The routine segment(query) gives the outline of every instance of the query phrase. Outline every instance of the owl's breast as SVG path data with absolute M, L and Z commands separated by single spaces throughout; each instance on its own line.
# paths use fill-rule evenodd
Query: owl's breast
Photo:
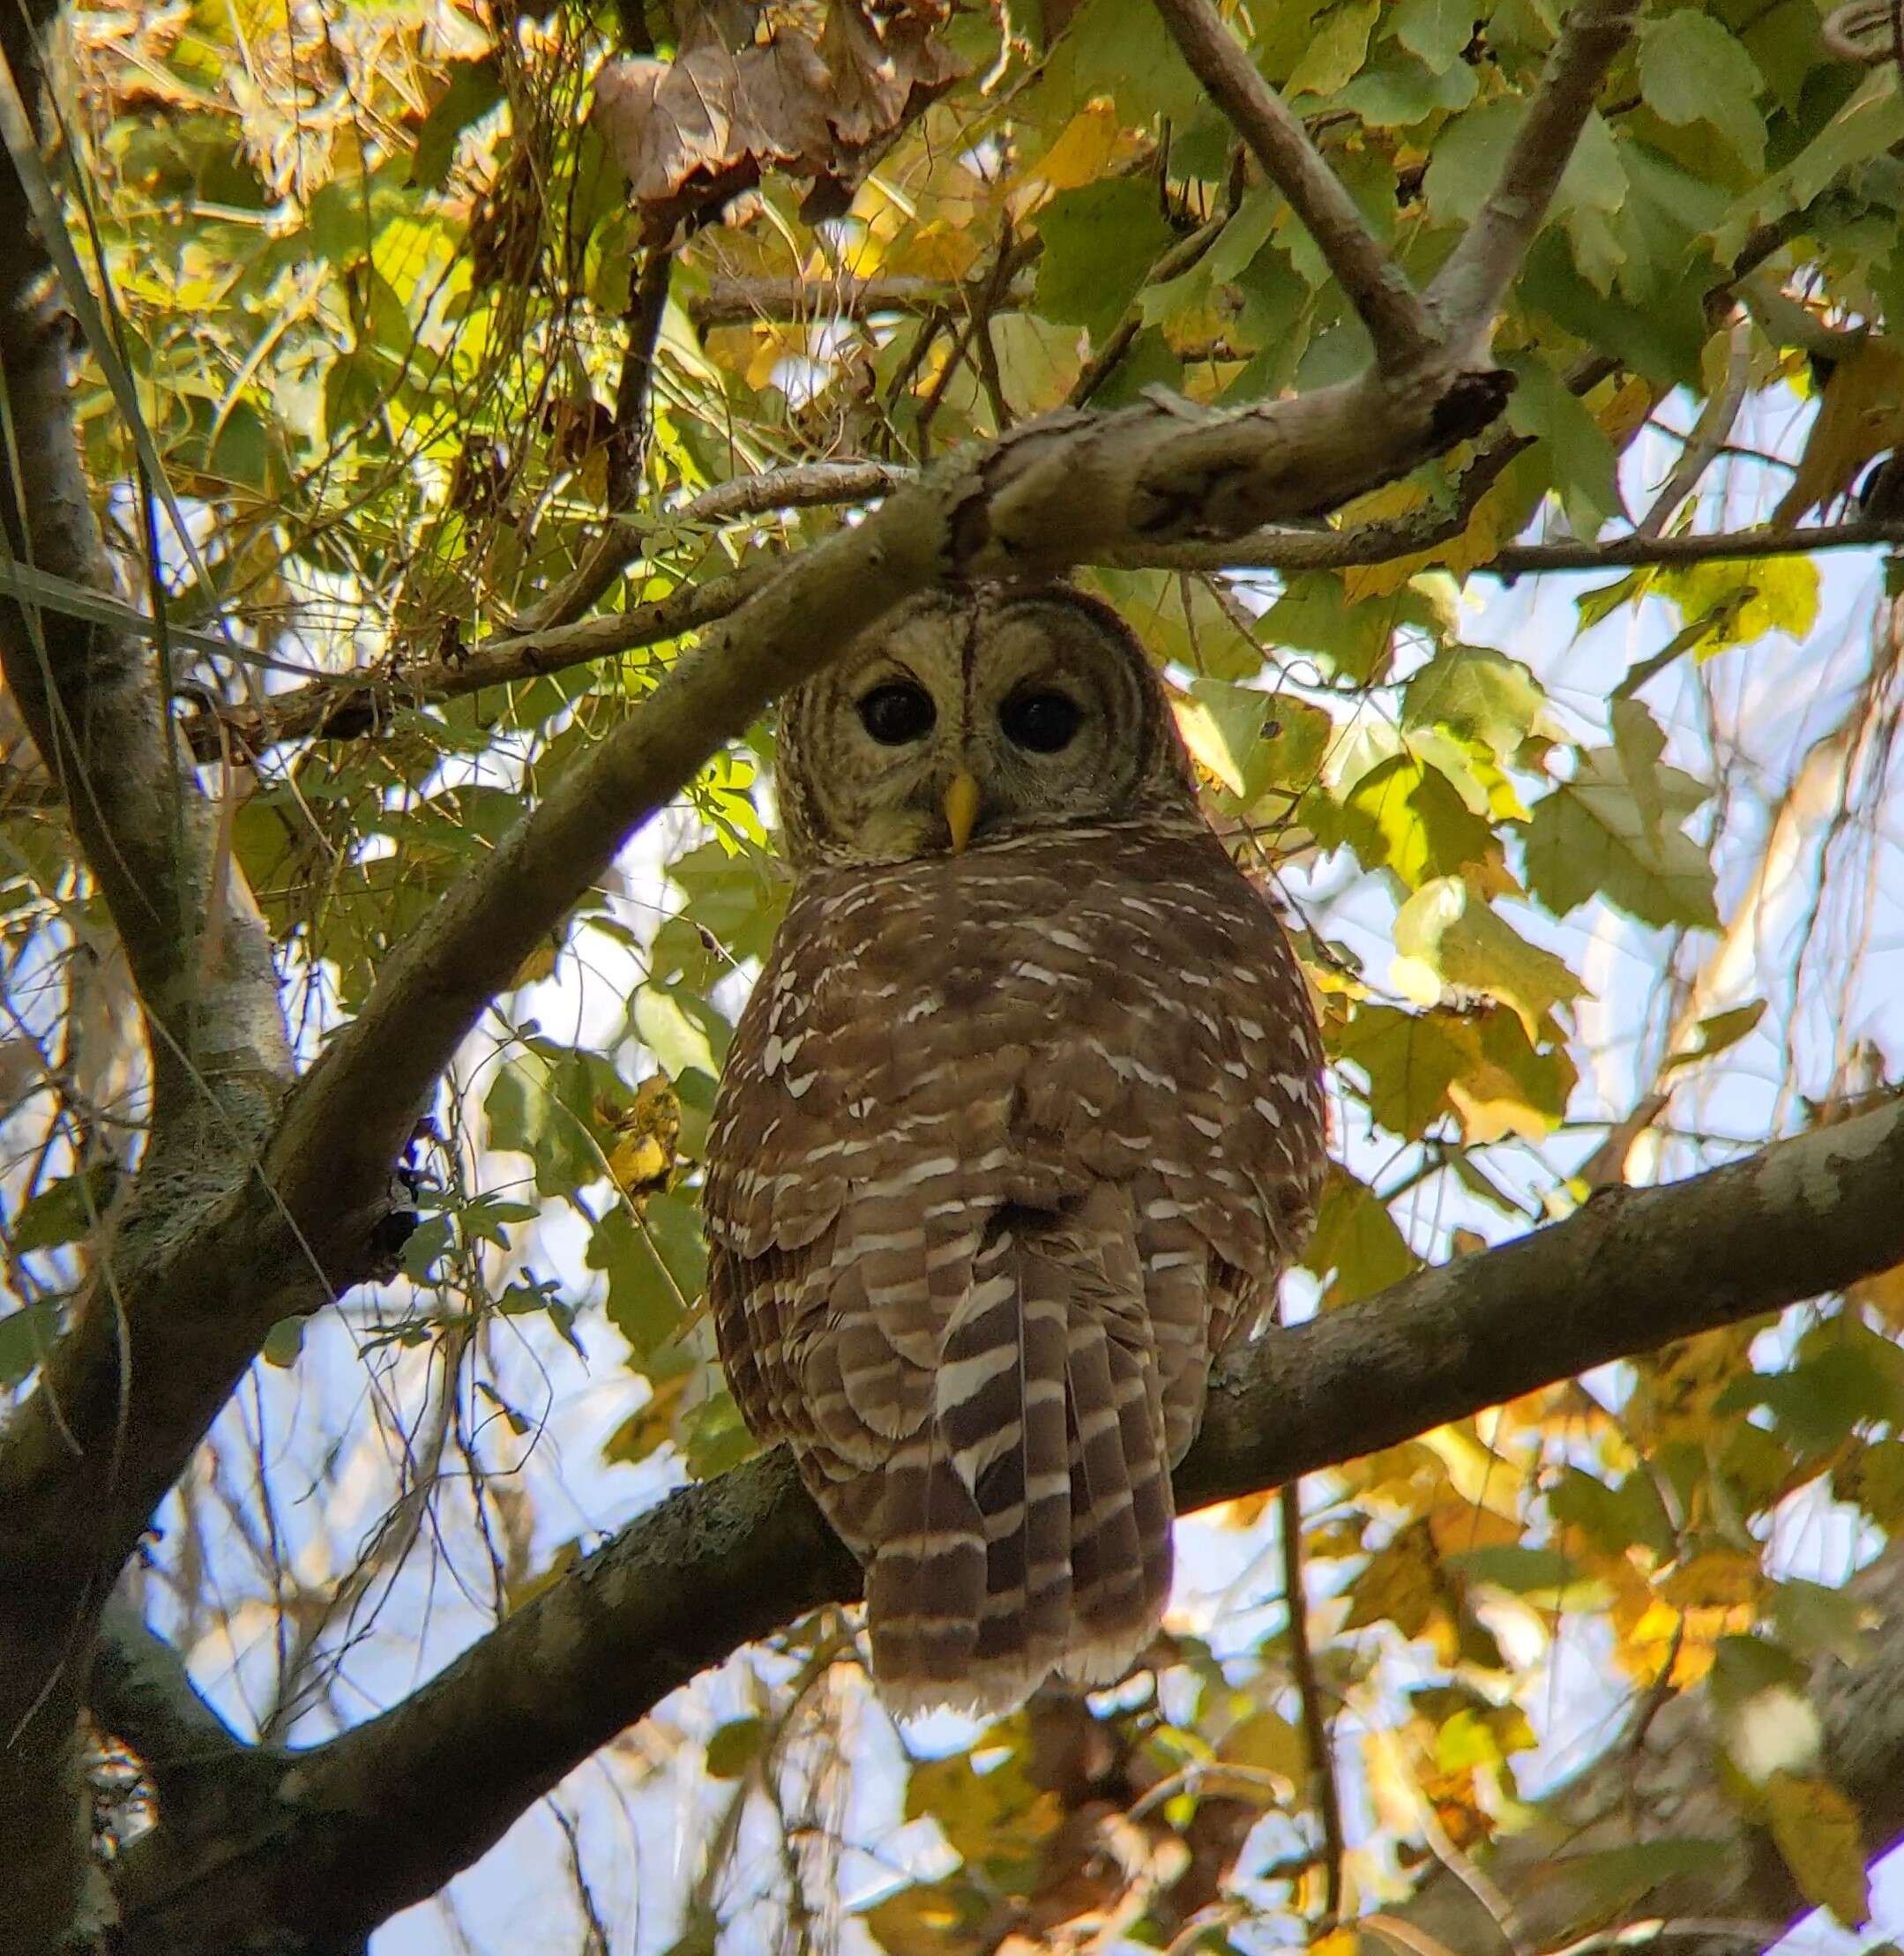
M 952 855 L 813 878 L 795 900 L 735 1038 L 715 1116 L 713 1148 L 735 1185 L 709 1194 L 747 1241 L 792 1247 L 810 1240 L 858 1193 L 905 1182 L 925 1204 L 1007 1201 L 1056 1206 L 1102 1178 L 1132 1182 L 1158 1206 L 1197 1191 L 1198 1224 L 1221 1255 L 1248 1269 L 1273 1258 L 1286 1186 L 1308 1187 L 1322 1152 L 1319 1048 L 1295 956 L 1267 906 L 1206 828 L 1135 823 L 1043 832 Z

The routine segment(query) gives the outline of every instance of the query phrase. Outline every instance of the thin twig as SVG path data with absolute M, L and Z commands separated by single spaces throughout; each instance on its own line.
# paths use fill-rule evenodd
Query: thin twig
M 1743 316 L 1734 322 L 1729 337 L 1727 376 L 1721 389 L 1707 400 L 1659 496 L 1635 528 L 1635 536 L 1658 537 L 1685 499 L 1695 492 L 1706 470 L 1723 451 L 1750 386 L 1751 323 Z
M 885 464 L 870 461 L 836 461 L 794 465 L 718 483 L 684 504 L 616 521 L 590 547 L 575 570 L 551 591 L 518 614 L 506 630 L 508 638 L 522 638 L 571 625 L 587 614 L 619 576 L 647 552 L 658 533 L 715 524 L 782 509 L 825 506 L 886 494 L 906 476 Z
M 1340 1922 L 1344 1903 L 1346 1847 L 1339 1789 L 1334 1771 L 1332 1743 L 1323 1707 L 1320 1683 L 1309 1639 L 1302 1553 L 1302 1514 L 1299 1482 L 1291 1480 L 1278 1489 L 1285 1598 L 1292 1664 L 1298 1690 L 1310 1772 L 1310 1789 L 1322 1828 L 1325 1886 L 1325 1915 L 1329 1927 Z
M 638 503 L 650 426 L 654 359 L 668 300 L 674 257 L 666 249 L 648 249 L 631 279 L 628 341 L 618 377 L 613 429 L 609 442 L 608 508 L 617 511 L 633 508 Z
M 698 330 L 769 320 L 863 318 L 883 313 L 926 317 L 970 300 L 981 281 L 950 285 L 945 280 L 915 275 L 888 275 L 864 279 L 845 278 L 831 281 L 801 278 L 733 278 L 712 280 L 706 292 L 687 301 L 688 316 Z M 1019 275 L 1007 283 L 1004 297 L 1013 308 L 1030 300 L 1031 281 Z
M 1067 406 L 1079 408 L 1087 404 L 1124 356 L 1141 326 L 1144 317 L 1139 301 L 1134 297 L 1102 346 L 1081 370 L 1067 397 Z M 1163 284 L 1190 271 L 1219 239 L 1235 211 L 1227 209 L 1165 250 L 1144 280 L 1146 287 Z

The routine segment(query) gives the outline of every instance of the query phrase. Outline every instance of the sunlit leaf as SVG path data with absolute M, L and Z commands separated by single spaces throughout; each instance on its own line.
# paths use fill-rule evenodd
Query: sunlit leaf
M 1805 1899 L 1830 1910 L 1846 1928 L 1859 1930 L 1870 1919 L 1870 1886 L 1862 1827 L 1856 1810 L 1842 1792 L 1826 1780 L 1775 1773 L 1764 1789 L 1773 1838 Z

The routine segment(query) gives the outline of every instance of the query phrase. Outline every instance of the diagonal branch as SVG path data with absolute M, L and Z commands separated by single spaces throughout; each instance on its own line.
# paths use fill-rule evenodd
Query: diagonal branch
M 218 1947 L 265 1892 L 340 1940 L 435 1891 L 574 1766 L 702 1669 L 812 1607 L 857 1594 L 858 1570 L 821 1521 L 781 1450 L 676 1494 L 534 1600 L 393 1710 L 295 1759 L 245 1841 L 220 1843 L 216 1881 L 205 1880 L 193 1846 L 155 1838 L 126 1863 L 127 1953 Z M 1176 1477 L 1183 1510 L 1286 1482 L 1661 1342 L 1757 1317 L 1904 1260 L 1904 1099 L 1814 1131 L 1678 1184 L 1603 1192 L 1567 1220 L 1497 1250 L 1460 1258 L 1342 1310 L 1268 1336 L 1227 1360 L 1213 1382 L 1204 1432 Z
M 1370 232 L 1358 208 L 1304 128 L 1258 72 L 1206 0 L 1156 0 L 1158 11 L 1189 64 L 1302 220 L 1370 332 L 1379 366 L 1400 369 L 1411 365 L 1438 338 L 1435 320 L 1410 282 Z
M 595 540 L 573 573 L 554 590 L 516 616 L 503 643 L 568 626 L 589 611 L 618 577 L 650 549 L 658 534 L 785 510 L 829 506 L 867 500 L 888 493 L 911 472 L 873 460 L 840 460 L 790 465 L 716 484 L 678 508 L 616 520 Z
M 1542 224 L 1593 107 L 1601 80 L 1631 33 L 1639 0 L 1581 0 L 1571 11 L 1547 64 L 1541 86 L 1523 117 L 1488 199 L 1430 287 L 1427 302 L 1452 339 L 1485 345 L 1496 314 Z

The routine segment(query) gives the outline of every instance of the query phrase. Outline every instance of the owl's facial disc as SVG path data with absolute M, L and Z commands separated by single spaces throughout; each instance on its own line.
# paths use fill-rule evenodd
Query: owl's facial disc
M 1021 832 L 1130 815 L 1161 769 L 1177 779 L 1161 689 L 1138 646 L 1114 618 L 1065 592 L 922 598 L 793 694 L 783 711 L 780 774 L 787 847 L 795 862 L 884 862 L 956 852 Z

